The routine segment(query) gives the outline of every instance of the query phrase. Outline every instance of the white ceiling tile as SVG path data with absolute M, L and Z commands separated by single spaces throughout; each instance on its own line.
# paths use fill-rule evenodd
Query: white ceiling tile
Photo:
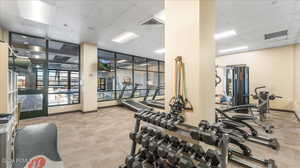
M 42 0 L 55 8 L 50 24 L 41 24 L 27 20 L 21 17 L 17 4 L 17 0 L 0 0 L 0 25 L 10 30 L 27 34 L 42 36 L 47 36 L 54 39 L 76 43 L 85 42 L 90 42 L 97 43 L 100 48 L 122 52 L 147 57 L 163 59 L 164 55 L 155 54 L 154 50 L 164 47 L 164 26 L 141 26 L 142 22 L 164 9 L 164 0 L 71 0 Z M 217 0 L 217 20 L 216 31 L 220 32 L 233 29 L 237 30 L 237 36 L 230 38 L 217 41 L 217 49 L 224 49 L 244 45 L 249 45 L 249 50 L 290 44 L 300 41 L 300 0 Z M 132 31 L 139 35 L 139 38 L 124 44 L 116 44 L 110 40 L 124 31 Z M 287 40 L 279 41 L 264 41 L 264 34 L 278 31 L 288 29 L 289 33 Z

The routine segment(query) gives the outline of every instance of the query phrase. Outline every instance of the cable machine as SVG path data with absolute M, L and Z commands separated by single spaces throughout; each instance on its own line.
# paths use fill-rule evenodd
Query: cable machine
M 228 65 L 230 66 L 226 66 L 226 95 L 231 98 L 232 102 L 232 106 L 235 106 L 249 104 L 249 67 L 246 65 Z
M 230 98 L 231 100 L 231 105 L 234 106 L 249 104 L 249 68 L 247 65 L 241 64 L 243 65 L 230 65 L 226 66 L 226 88 L 225 93 L 226 91 L 226 96 Z

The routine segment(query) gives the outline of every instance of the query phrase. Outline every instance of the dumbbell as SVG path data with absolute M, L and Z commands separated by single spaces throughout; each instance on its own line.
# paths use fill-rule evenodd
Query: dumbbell
M 158 117 L 157 115 L 154 119 L 154 124 L 158 126 L 160 126 L 161 120 L 165 118 L 167 115 L 167 114 L 163 112 L 164 113 L 161 113 Z
M 199 124 L 198 125 L 199 129 L 202 131 L 208 130 L 210 127 L 210 125 L 208 121 L 206 120 L 201 120 Z
M 149 146 L 149 150 L 154 153 L 157 153 L 157 149 L 160 144 L 163 143 L 168 136 L 169 135 L 163 134 L 159 135 L 161 136 L 152 137 L 155 139 L 150 139 Z
M 154 124 L 154 118 L 160 115 L 160 112 L 156 112 L 148 116 L 148 118 L 147 122 Z
M 184 118 L 181 116 L 173 116 L 172 119 L 169 120 L 167 124 L 167 129 L 172 131 L 176 131 L 177 127 L 177 125 L 184 122 Z
M 217 151 L 210 149 L 208 149 L 207 152 L 206 152 L 204 157 L 206 161 L 206 165 L 209 166 L 217 167 L 220 163 L 221 162 L 221 158 Z
M 180 158 L 179 154 L 185 151 L 189 151 L 186 148 L 186 143 L 184 141 L 180 141 L 179 139 L 175 137 L 171 137 L 170 139 L 170 143 L 168 147 L 167 148 L 168 152 L 167 156 L 167 160 L 173 165 L 177 165 L 177 164 L 179 160 L 179 156 Z
M 157 159 L 155 162 L 157 168 L 175 168 L 173 166 L 168 163 L 169 162 L 163 159 Z
M 152 112 L 146 112 L 140 115 L 140 120 L 145 121 L 148 115 L 152 114 Z
M 191 134 L 192 139 L 204 142 L 210 145 L 212 145 L 217 146 L 219 142 L 219 136 L 217 134 L 217 130 L 215 128 L 209 127 L 203 122 L 201 126 L 198 131 L 191 131 L 190 136 Z
M 135 117 L 136 119 L 140 119 L 141 120 L 143 115 L 150 113 L 152 112 L 147 110 L 141 112 L 135 113 Z
M 142 135 L 141 142 L 142 143 L 140 143 L 143 147 L 148 148 L 149 144 L 149 142 L 150 138 L 151 138 L 157 134 L 157 131 L 153 129 L 151 129 L 151 130 L 147 132 L 147 133 Z
M 205 154 L 205 152 L 203 148 L 199 145 L 195 144 L 190 144 L 190 152 L 192 153 L 191 158 L 197 160 L 201 160 Z
M 147 111 L 149 112 L 142 113 L 140 117 L 141 120 L 146 121 L 149 115 L 152 115 L 154 113 L 151 111 Z
M 146 152 L 143 153 L 143 158 L 141 159 L 135 159 L 136 162 L 137 160 L 136 165 L 139 166 L 143 166 L 143 168 L 144 168 L 145 165 L 150 166 L 150 162 L 151 163 L 152 163 L 156 160 L 156 156 L 147 149 L 143 147 L 142 146 L 141 150 Z M 147 164 L 148 162 L 149 164 Z
M 177 167 L 180 168 L 195 168 L 195 166 L 192 159 L 187 155 L 183 154 L 180 154 L 180 155 Z
M 141 127 L 141 130 L 137 133 L 130 133 L 129 135 L 130 139 L 140 144 L 142 139 L 142 135 L 150 132 L 154 130 L 149 129 L 146 127 Z
M 155 114 L 155 115 L 150 116 L 150 121 L 149 122 L 155 125 L 156 125 L 156 120 L 155 119 L 160 116 L 162 116 L 163 112 L 158 112 L 156 113 Z
M 159 126 L 161 126 L 163 128 L 167 129 L 167 127 L 168 121 L 172 119 L 172 118 L 171 114 L 167 114 L 165 118 L 164 116 L 163 120 L 162 118 L 160 123 Z
M 149 112 L 151 113 L 147 113 L 143 115 L 142 116 L 142 120 L 146 122 L 149 122 L 150 115 L 151 116 L 156 114 L 153 112 Z
M 130 155 L 127 156 L 125 160 L 125 162 L 126 168 L 133 168 L 133 163 L 137 160 L 142 160 L 146 158 L 146 150 L 140 150 L 138 154 L 134 156 Z
M 167 154 L 168 154 L 167 148 L 170 138 L 170 136 L 166 135 L 162 141 L 160 141 L 159 145 L 158 143 L 157 152 L 158 156 L 162 158 L 162 159 L 166 159 L 167 158 Z

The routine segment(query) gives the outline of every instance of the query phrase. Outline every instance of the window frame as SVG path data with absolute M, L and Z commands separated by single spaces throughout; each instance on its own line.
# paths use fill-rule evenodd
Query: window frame
M 45 40 L 45 45 L 46 43 L 45 50 L 46 62 L 47 66 L 41 68 L 44 72 L 43 76 L 46 81 L 46 85 L 44 86 L 46 97 L 46 103 L 47 107 L 63 106 L 67 105 L 71 105 L 80 104 L 81 102 L 81 83 L 80 85 L 81 77 L 81 57 L 80 59 L 81 51 L 80 44 L 73 43 L 59 40 L 52 39 L 47 37 L 43 37 L 32 35 L 10 31 L 9 34 L 10 38 L 9 39 L 9 44 L 13 43 L 12 42 L 12 38 L 11 37 L 13 34 L 18 35 Z M 49 61 L 49 42 L 52 42 L 50 41 L 57 42 L 71 45 L 79 47 L 78 48 L 78 63 L 63 63 L 65 64 L 69 64 L 78 65 L 78 70 L 72 71 L 74 72 L 78 72 L 79 76 L 79 85 L 78 83 L 79 88 L 78 92 L 60 93 L 48 93 L 49 85 L 49 70 L 54 70 L 52 69 L 48 69 L 48 65 L 50 63 L 57 63 L 59 62 L 55 62 Z M 48 96 L 50 94 L 75 94 L 73 93 L 78 93 L 78 103 L 51 105 L 49 105 Z M 15 68 L 15 59 L 13 59 L 13 71 Z M 55 69 L 55 70 L 64 71 L 71 71 L 69 70 L 59 69 Z M 38 87 L 43 85 L 38 85 L 38 80 L 36 80 L 36 87 Z M 36 73 L 36 77 L 38 77 L 38 73 Z M 46 71 L 48 73 L 45 73 L 45 69 Z
M 136 90 L 147 91 L 149 88 L 149 83 L 148 85 L 149 76 L 149 72 L 153 72 L 157 73 L 157 78 L 158 83 L 157 83 L 159 88 L 162 89 L 162 88 L 160 85 L 160 74 L 164 74 L 164 70 L 162 73 L 160 70 L 160 64 L 163 63 L 165 64 L 165 62 L 161 60 L 154 59 L 138 56 L 130 54 L 113 51 L 100 48 L 98 48 L 97 51 L 98 64 L 100 62 L 100 58 L 99 51 L 101 51 L 113 53 L 114 57 L 114 69 L 115 75 L 114 73 L 115 84 L 113 89 L 112 90 L 102 91 L 99 90 L 98 83 L 97 84 L 97 93 L 112 92 L 114 92 L 114 98 L 107 100 L 108 99 L 102 100 L 100 100 L 98 96 L 97 100 L 98 98 L 98 102 L 102 102 L 118 100 L 118 92 L 122 91 L 121 89 L 117 89 L 117 82 L 118 84 L 117 77 L 118 73 L 116 72 L 119 70 L 131 70 L 132 75 L 131 77 L 133 84 L 133 88 L 134 86 L 135 82 L 135 72 L 137 71 L 141 71 L 146 72 L 146 89 L 138 89 Z M 123 68 L 117 68 L 117 57 L 118 53 L 120 55 L 124 55 L 128 56 L 132 58 L 132 67 L 131 69 Z M 136 70 L 135 67 L 135 59 L 137 58 L 142 59 L 146 59 L 146 65 L 147 63 L 146 70 Z M 158 65 L 157 71 L 149 71 L 149 62 L 152 61 L 157 61 L 157 67 Z M 134 98 L 138 98 L 143 97 L 145 96 L 134 96 Z M 130 89 L 126 89 L 125 91 L 132 91 L 132 89 L 134 88 Z M 100 78 L 98 75 L 97 77 L 97 83 Z M 97 75 L 99 74 L 98 71 L 99 71 L 97 68 Z

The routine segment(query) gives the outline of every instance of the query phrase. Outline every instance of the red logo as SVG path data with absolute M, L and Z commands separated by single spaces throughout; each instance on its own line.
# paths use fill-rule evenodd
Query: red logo
M 46 159 L 42 157 L 37 157 L 39 158 L 34 159 L 29 163 L 28 168 L 44 168 L 46 164 Z

